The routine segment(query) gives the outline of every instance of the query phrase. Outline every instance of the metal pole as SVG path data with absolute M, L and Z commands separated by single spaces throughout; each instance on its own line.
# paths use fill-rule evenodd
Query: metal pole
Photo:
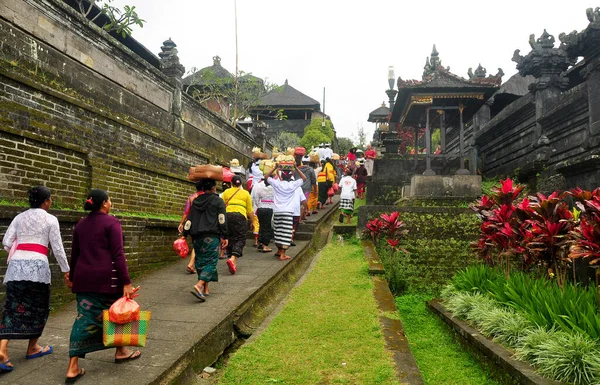
M 237 19 L 237 0 L 234 0 L 234 8 L 235 30 L 235 51 L 236 49 L 235 63 L 236 69 L 235 67 L 234 89 L 235 87 L 234 102 L 234 110 L 233 123 L 235 127 L 237 117 L 237 110 L 238 88 L 238 78 L 239 74 L 238 63 L 238 42 Z
M 415 126 L 414 130 L 415 130 L 414 150 L 414 154 L 415 172 L 416 172 L 418 165 L 418 134 L 419 128 Z
M 441 153 L 445 155 L 446 145 L 446 138 L 445 117 L 445 110 L 442 110 L 442 112 L 440 118 L 440 139 Z
M 426 133 L 425 131 L 426 139 L 425 143 L 426 148 L 426 152 L 425 156 L 426 160 L 426 169 L 422 175 L 428 176 L 432 176 L 437 174 L 432 170 L 431 165 L 431 139 L 430 116 L 430 110 L 429 106 L 426 110 Z
M 458 175 L 470 175 L 469 171 L 465 169 L 464 164 L 464 128 L 463 115 L 464 105 L 460 103 L 459 109 L 460 125 L 459 136 L 460 166 L 459 170 L 455 173 Z

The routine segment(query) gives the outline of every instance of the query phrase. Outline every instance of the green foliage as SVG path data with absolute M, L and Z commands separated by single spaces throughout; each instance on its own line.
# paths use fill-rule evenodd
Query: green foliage
M 320 132 L 328 138 L 322 142 L 328 143 L 332 143 L 334 141 L 335 135 L 331 121 L 327 119 L 324 121 L 321 119 L 312 119 L 311 123 L 307 126 L 306 126 L 304 130 L 304 134 L 303 139 L 310 131 L 316 131 Z M 323 122 L 326 124 L 323 126 Z M 320 141 L 317 145 L 321 143 Z
M 132 31 L 131 26 L 136 25 L 143 27 L 144 20 L 138 16 L 134 6 L 125 5 L 122 10 L 109 4 L 114 0 L 105 0 L 104 4 L 99 4 L 101 11 L 92 18 L 91 21 L 95 21 L 100 15 L 105 15 L 109 18 L 109 22 L 103 25 L 103 29 L 108 32 L 115 32 L 123 37 L 130 35 Z M 76 0 L 80 11 L 87 18 L 96 3 L 101 3 L 103 0 Z
M 409 341 L 411 349 L 425 383 L 427 384 L 464 385 L 490 385 L 497 384 L 484 369 L 480 366 L 472 355 L 466 351 L 456 342 L 444 323 L 431 315 L 424 303 L 432 298 L 432 296 L 420 294 L 408 294 L 396 298 L 396 303 L 406 335 Z
M 325 134 L 319 130 L 313 130 L 306 131 L 299 144 L 304 147 L 309 151 L 314 147 L 318 146 L 320 143 L 329 142 L 330 138 Z
M 600 379 L 600 350 L 597 342 L 589 338 L 589 336 L 579 333 L 567 333 L 559 332 L 537 346 L 538 351 L 533 361 L 541 373 L 556 380 L 567 383 L 580 384 L 597 384 Z
M 341 137 L 337 139 L 338 145 L 335 150 L 338 154 L 343 155 L 345 156 L 354 145 L 353 141 L 351 139 L 343 137 Z
M 536 278 L 522 272 L 512 272 L 509 278 L 499 270 L 487 266 L 475 265 L 457 273 L 453 279 L 453 285 L 457 290 L 471 292 L 484 293 L 489 295 L 501 304 L 511 307 L 522 313 L 530 322 L 548 329 L 556 328 L 568 332 L 575 331 L 586 334 L 595 339 L 600 339 L 600 317 L 598 310 L 597 294 L 594 287 L 583 287 L 566 282 L 562 288 L 554 281 L 541 278 Z
M 482 195 L 488 195 L 488 196 L 493 194 L 493 192 L 492 188 L 501 186 L 500 185 L 500 179 L 490 179 L 486 178 L 482 180 Z
M 431 135 L 431 148 L 434 149 L 432 152 L 437 148 L 438 144 L 440 144 L 441 140 L 441 129 L 439 128 L 433 131 Z
M 301 138 L 297 134 L 293 133 L 285 132 L 280 132 L 275 138 L 272 144 L 282 150 L 284 150 L 290 147 L 295 147 L 299 146 L 301 142 Z

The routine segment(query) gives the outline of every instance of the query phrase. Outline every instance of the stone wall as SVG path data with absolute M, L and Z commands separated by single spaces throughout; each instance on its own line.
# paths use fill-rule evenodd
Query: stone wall
M 474 145 L 479 151 L 484 176 L 517 176 L 520 182 L 529 182 L 534 189 L 546 191 L 564 190 L 578 186 L 585 189 L 594 189 L 600 185 L 600 77 L 600 11 L 589 8 L 585 13 L 590 23 L 583 31 L 559 35 L 560 45 L 555 44 L 555 38 L 545 31 L 538 39 L 533 38 L 529 41 L 532 49 L 526 56 L 521 56 L 517 50 L 513 57 L 521 76 L 532 75 L 535 80 L 529 86 L 530 93 L 511 103 L 474 134 Z
M 124 235 L 124 249 L 130 274 L 135 275 L 164 265 L 168 263 L 177 261 L 180 257 L 172 250 L 172 245 L 177 235 L 176 227 L 178 222 L 174 221 L 136 217 L 118 217 L 121 223 Z M 49 211 L 59 219 L 62 240 L 68 257 L 69 257 L 73 230 L 76 224 L 86 213 L 79 211 L 55 210 Z M 51 252 L 49 258 L 52 274 L 52 306 L 56 307 L 74 298 L 64 283 L 59 267 Z M 0 206 L 0 234 L 4 234 L 12 219 L 27 208 L 10 206 Z M 7 254 L 5 250 L 0 247 L 0 282 L 4 279 L 7 266 L 6 260 Z M 5 291 L 5 286 L 0 284 L 0 303 L 4 303 Z
M 223 164 L 236 157 L 245 164 L 252 147 L 258 145 L 248 132 L 234 127 L 181 92 L 180 79 L 167 71 L 167 64 L 181 71 L 175 51 L 168 54 L 168 64 L 162 59 L 158 69 L 94 25 L 60 0 L 5 0 L 0 5 L 0 179 L 0 199 L 24 200 L 26 190 L 31 184 L 44 183 L 53 190 L 55 202 L 64 207 L 79 207 L 87 190 L 92 187 L 108 189 L 117 210 L 178 214 L 185 199 L 194 188 L 186 178 L 189 165 L 211 162 Z

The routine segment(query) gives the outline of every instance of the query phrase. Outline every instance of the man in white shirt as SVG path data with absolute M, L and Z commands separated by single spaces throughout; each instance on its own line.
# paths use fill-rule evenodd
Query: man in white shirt
M 318 147 L 317 152 L 320 158 L 320 162 L 321 161 L 325 159 L 324 155 L 324 145 L 325 144 L 321 143 L 319 145 L 319 149 Z
M 354 208 L 355 191 L 357 190 L 357 185 L 356 181 L 352 176 L 352 170 L 346 169 L 345 176 L 341 178 L 339 185 L 341 189 L 340 197 L 340 201 L 339 208 L 341 212 L 339 218 L 339 222 L 343 223 L 344 216 L 347 217 L 347 223 L 350 223 L 353 214 Z
M 272 224 L 274 201 L 272 185 L 267 186 L 262 179 L 259 183 L 255 184 L 252 190 L 251 195 L 253 206 L 257 209 L 256 216 L 259 222 L 258 241 L 258 252 L 271 252 L 272 250 L 268 246 L 273 237 L 273 231 Z
M 278 249 L 276 256 L 283 262 L 292 258 L 285 254 L 292 241 L 293 231 L 293 216 L 297 202 L 296 195 L 296 190 L 300 189 L 307 177 L 294 164 L 294 170 L 280 170 L 280 179 L 276 179 L 271 176 L 274 172 L 278 172 L 281 168 L 278 162 L 275 168 L 268 173 L 265 177 L 268 184 L 272 186 L 274 202 L 273 209 L 274 237 L 275 243 Z M 297 180 L 292 180 L 294 171 L 302 178 Z
M 295 203 L 293 215 L 293 228 L 292 241 L 289 246 L 296 246 L 294 239 L 295 232 L 296 232 L 300 223 L 301 211 L 302 207 L 306 207 L 307 199 L 306 201 L 306 196 L 303 191 L 301 186 L 300 188 L 296 189 L 295 194 L 296 195 L 294 199 Z
M 332 159 L 333 157 L 333 151 L 330 147 L 330 144 L 328 143 L 324 145 L 326 146 L 325 147 L 323 151 L 324 159 L 328 159 L 326 158 Z

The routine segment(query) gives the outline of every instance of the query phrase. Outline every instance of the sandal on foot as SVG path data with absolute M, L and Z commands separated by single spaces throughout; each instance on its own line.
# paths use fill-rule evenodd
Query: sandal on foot
M 14 370 L 14 366 L 10 365 L 7 365 L 11 363 L 11 361 L 9 360 L 4 361 L 6 362 L 0 363 L 0 373 L 5 373 L 10 372 Z
M 76 376 L 72 377 L 65 377 L 65 384 L 73 384 L 80 378 L 85 374 L 85 370 L 82 368 L 81 368 Z
M 265 246 L 266 247 L 264 247 L 261 249 L 257 251 L 264 253 L 272 252 L 273 250 Z
M 199 302 L 205 302 L 206 300 L 205 295 L 194 290 L 189 292 L 191 293 L 191 294 L 199 300 L 201 301 Z
M 189 266 L 187 266 L 186 269 L 187 272 L 191 274 L 195 274 L 197 273 L 195 269 L 194 269 Z
M 38 352 L 33 354 L 26 355 L 26 359 L 33 359 L 41 357 L 45 355 L 48 355 L 52 353 L 53 351 L 53 347 L 51 346 L 46 346 L 46 348 L 41 348 L 43 349 Z
M 236 267 L 234 263 L 231 259 L 228 259 L 227 262 L 226 261 L 230 274 L 234 275 L 236 272 Z
M 115 358 L 115 363 L 119 364 L 122 363 L 129 361 L 135 360 L 141 357 L 141 352 L 138 350 L 134 350 L 136 351 L 132 351 L 131 353 L 128 357 L 122 358 Z M 138 354 L 136 356 L 136 353 L 140 353 Z

